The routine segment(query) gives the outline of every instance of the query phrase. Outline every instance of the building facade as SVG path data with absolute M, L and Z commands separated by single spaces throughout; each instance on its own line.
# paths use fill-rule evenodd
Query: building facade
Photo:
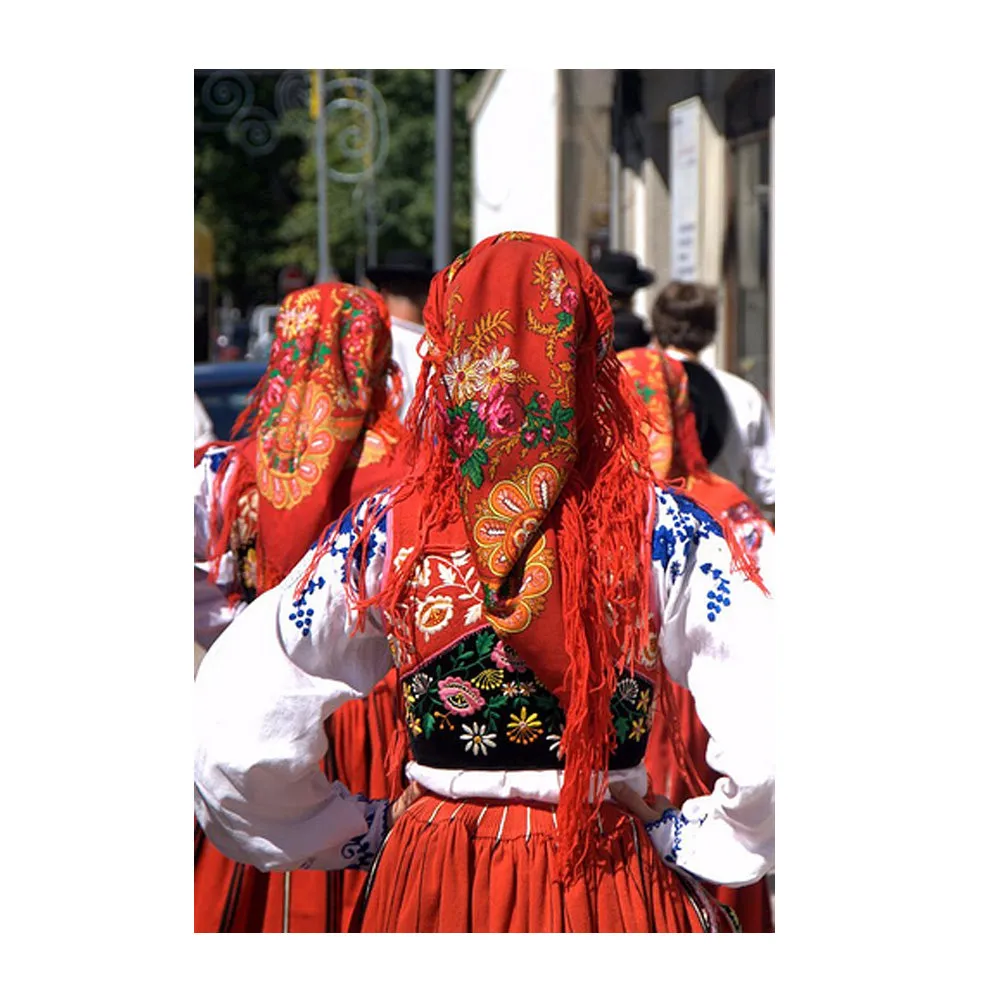
M 535 70 L 489 70 L 469 109 L 473 151 L 473 241 L 508 228 L 557 234 L 593 260 L 607 248 L 630 251 L 658 275 L 656 284 L 636 296 L 637 311 L 647 316 L 655 293 L 672 278 L 700 281 L 719 289 L 719 333 L 705 360 L 754 382 L 774 408 L 772 258 L 774 70 Z

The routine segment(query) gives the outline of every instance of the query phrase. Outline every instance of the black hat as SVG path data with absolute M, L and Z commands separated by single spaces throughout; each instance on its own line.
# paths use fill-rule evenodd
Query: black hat
M 388 251 L 383 262 L 366 269 L 366 275 L 371 282 L 378 287 L 385 285 L 393 279 L 408 279 L 429 284 L 436 273 L 429 256 L 415 250 L 399 249 Z
M 593 266 L 596 273 L 606 286 L 611 294 L 617 296 L 630 296 L 637 290 L 648 286 L 655 281 L 655 274 L 639 266 L 637 258 L 629 253 L 609 251 L 602 254 L 599 260 Z

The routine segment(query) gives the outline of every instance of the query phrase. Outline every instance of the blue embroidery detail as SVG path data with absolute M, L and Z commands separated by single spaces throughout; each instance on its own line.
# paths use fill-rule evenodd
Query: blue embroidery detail
M 229 449 L 227 448 L 211 453 L 208 457 L 211 471 L 216 474 L 228 454 Z
M 378 518 L 369 538 L 366 557 L 370 560 L 380 553 L 384 553 L 387 546 L 386 522 L 387 514 L 383 502 L 388 496 L 387 489 L 345 511 L 339 521 L 329 527 L 319 541 L 310 547 L 313 551 L 321 541 L 339 572 L 340 583 L 346 583 L 348 568 L 348 554 L 360 535 L 366 519 L 373 511 Z M 314 615 L 314 609 L 307 606 L 307 599 L 326 586 L 327 580 L 317 572 L 317 576 L 308 580 L 301 598 L 293 602 L 293 607 L 299 609 L 295 617 L 297 627 L 305 629 L 302 634 L 307 637 L 311 623 L 308 618 Z M 354 562 L 354 570 L 361 572 L 361 552 L 356 552 Z
M 672 827 L 670 843 L 664 856 L 665 861 L 676 863 L 678 855 L 682 849 L 682 838 L 686 828 L 690 825 L 699 826 L 703 824 L 705 817 L 703 816 L 694 824 L 687 820 L 679 810 L 668 807 L 657 821 L 645 824 L 647 831 L 651 833 L 655 829 L 664 824 L 668 824 Z
M 712 563 L 707 562 L 700 565 L 701 572 L 716 581 L 714 590 L 709 590 L 707 594 L 707 617 L 710 622 L 714 622 L 724 606 L 730 606 L 730 580 L 724 576 L 722 570 L 713 567 Z
M 369 870 L 387 832 L 388 800 L 384 799 L 369 800 L 363 795 L 353 796 L 356 801 L 365 803 L 365 819 L 369 829 L 349 840 L 341 849 L 342 857 L 349 862 L 345 868 Z
M 654 532 L 652 542 L 652 559 L 668 572 L 670 583 L 675 582 L 684 569 L 686 562 L 696 548 L 699 540 L 708 538 L 714 535 L 721 538 L 724 534 L 717 521 L 688 497 L 670 488 L 657 488 L 656 495 L 659 503 L 664 509 L 662 516 L 670 517 L 670 525 L 659 523 Z

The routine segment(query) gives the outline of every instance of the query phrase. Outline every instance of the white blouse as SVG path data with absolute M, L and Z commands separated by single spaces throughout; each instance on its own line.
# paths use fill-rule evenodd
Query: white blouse
M 194 641 L 207 650 L 245 606 L 245 602 L 230 603 L 229 596 L 235 588 L 236 566 L 234 557 L 228 551 L 220 558 L 216 583 L 209 580 L 211 565 L 207 552 L 213 520 L 222 516 L 212 503 L 214 489 L 222 461 L 231 449 L 230 444 L 210 447 L 194 470 Z M 224 495 L 226 481 L 222 485 Z M 227 481 L 231 475 L 225 473 Z
M 195 685 L 195 811 L 206 834 L 226 855 L 264 870 L 367 867 L 384 835 L 387 803 L 368 800 L 325 778 L 319 764 L 329 748 L 323 723 L 343 702 L 365 696 L 393 665 L 378 611 L 368 611 L 364 630 L 352 635 L 356 617 L 346 606 L 347 551 L 376 498 L 345 514 L 337 528 L 334 543 L 309 581 L 308 601 L 295 603 L 294 590 L 312 558 L 311 550 L 280 586 L 258 597 L 217 640 L 203 661 Z M 692 691 L 699 715 L 710 734 L 706 761 L 722 775 L 709 795 L 691 799 L 647 828 L 662 857 L 706 880 L 729 885 L 751 884 L 774 868 L 773 602 L 731 567 L 733 560 L 716 521 L 685 497 L 659 488 L 653 538 L 652 595 L 661 613 L 660 653 L 671 678 Z M 442 797 L 526 798 L 549 803 L 557 800 L 562 774 L 558 770 L 504 771 L 447 770 L 410 763 L 408 776 Z M 379 592 L 386 551 L 392 551 L 383 521 L 374 532 L 366 582 L 369 595 Z M 647 774 L 640 767 L 610 775 L 644 794 Z M 767 573 L 773 542 L 769 533 L 760 551 L 762 575 Z
M 414 397 L 415 387 L 419 378 L 422 362 L 418 349 L 425 327 L 392 316 L 391 325 L 392 347 L 392 358 L 399 365 L 402 376 L 403 399 L 399 417 L 403 419 Z

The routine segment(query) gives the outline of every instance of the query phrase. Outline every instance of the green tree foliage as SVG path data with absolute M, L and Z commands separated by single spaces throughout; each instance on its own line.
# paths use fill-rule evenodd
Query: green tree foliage
M 251 157 L 205 108 L 201 93 L 204 77 L 195 76 L 195 210 L 215 234 L 219 291 L 229 291 L 242 309 L 277 299 L 277 273 L 283 265 L 296 264 L 312 276 L 317 269 L 317 195 L 313 124 L 305 108 L 289 111 L 280 122 L 280 138 L 273 152 Z M 435 149 L 434 70 L 374 70 L 373 81 L 385 101 L 388 118 L 388 154 L 374 181 L 379 257 L 389 249 L 407 246 L 433 253 Z M 331 261 L 344 280 L 353 281 L 367 245 L 364 185 L 330 181 L 328 188 L 329 230 Z M 468 247 L 471 224 L 470 128 L 465 110 L 478 82 L 478 70 L 455 71 L 453 127 L 453 245 L 455 252 Z M 365 119 L 354 109 L 330 111 L 327 121 L 328 165 L 349 172 L 358 170 L 358 162 L 343 154 L 352 126 L 363 128 Z M 277 74 L 254 74 L 255 104 L 272 110 Z M 362 76 L 362 70 L 326 70 L 327 79 Z

